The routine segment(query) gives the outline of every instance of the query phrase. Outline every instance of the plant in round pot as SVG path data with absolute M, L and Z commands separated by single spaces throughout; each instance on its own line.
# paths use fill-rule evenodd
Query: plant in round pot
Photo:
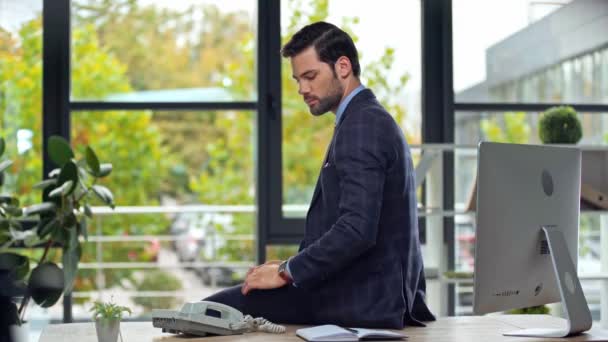
M 48 153 L 51 159 L 58 167 L 50 172 L 47 179 L 35 185 L 35 189 L 44 190 L 44 203 L 21 207 L 17 197 L 9 195 L 0 195 L 0 271 L 8 272 L 15 285 L 26 293 L 21 298 L 19 308 L 14 304 L 10 311 L 12 324 L 20 325 L 24 322 L 25 312 L 30 300 L 45 308 L 54 305 L 63 293 L 71 293 L 81 254 L 80 236 L 87 240 L 87 219 L 92 217 L 90 202 L 94 196 L 113 209 L 114 203 L 112 192 L 102 185 L 97 184 L 98 180 L 109 175 L 112 170 L 112 164 L 101 164 L 92 148 L 87 145 L 85 157 L 77 160 L 68 142 L 61 137 L 53 136 L 48 139 Z M 49 250 L 54 247 L 62 249 L 61 268 L 49 256 Z M 4 177 L 4 172 L 13 162 L 6 160 L 0 163 L 0 186 Z M 40 246 L 44 248 L 41 257 L 32 259 L 33 251 L 29 248 L 14 248 Z M 25 225 L 20 219 L 25 217 L 38 219 Z M 5 141 L 0 137 L 0 157 L 5 149 Z M 30 261 L 34 267 L 30 271 Z
M 116 342 L 120 331 L 120 320 L 121 322 L 123 312 L 127 312 L 129 315 L 133 312 L 127 307 L 117 305 L 112 302 L 106 302 L 96 301 L 90 311 L 93 312 L 93 319 L 95 322 L 96 332 L 99 342 Z
M 576 144 L 582 137 L 582 126 L 575 110 L 569 106 L 559 106 L 555 107 L 552 107 L 545 111 L 542 115 L 539 122 L 539 139 L 545 144 Z

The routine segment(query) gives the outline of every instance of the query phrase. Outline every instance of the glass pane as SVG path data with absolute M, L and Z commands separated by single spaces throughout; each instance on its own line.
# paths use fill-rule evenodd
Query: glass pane
M 114 192 L 117 210 L 101 212 L 101 207 L 89 226 L 89 241 L 84 248 L 80 277 L 75 286 L 75 317 L 85 318 L 89 316 L 90 298 L 98 298 L 100 290 L 119 301 L 132 307 L 136 316 L 148 315 L 153 307 L 179 307 L 184 301 L 199 300 L 222 288 L 241 282 L 249 266 L 254 264 L 255 228 L 254 137 L 253 132 L 255 117 L 253 112 L 237 111 L 191 112 L 185 111 L 80 111 L 72 113 L 72 142 L 78 154 L 89 143 L 103 162 L 112 162 L 114 167 L 109 177 L 100 182 Z
M 210 0 L 200 1 L 184 0 L 168 1 L 152 0 L 118 1 L 74 0 L 72 4 L 72 46 L 71 95 L 73 100 L 113 101 L 124 102 L 195 102 L 255 100 L 255 49 L 256 25 L 255 0 L 225 1 Z
M 6 151 L 0 160 L 12 160 L 13 164 L 5 173 L 5 184 L 2 189 L 3 192 L 16 194 L 23 204 L 34 204 L 41 200 L 41 192 L 32 190 L 32 185 L 40 181 L 42 174 L 42 12 L 42 0 L 0 0 L 0 134 L 6 141 Z
M 174 204 L 252 205 L 254 201 L 254 144 L 253 128 L 255 116 L 252 112 L 237 111 L 217 112 L 135 111 L 79 112 L 72 112 L 72 142 L 78 154 L 88 143 L 95 150 L 101 162 L 111 162 L 114 167 L 111 175 L 102 181 L 113 191 L 117 206 L 150 206 L 167 203 Z
M 540 144 L 538 123 L 540 116 L 538 112 L 457 112 L 455 116 L 455 143 L 472 147 L 467 149 L 457 149 L 455 153 L 455 207 L 461 209 L 468 207 L 477 168 L 477 156 L 476 145 L 481 141 L 488 141 L 531 144 Z M 608 116 L 604 113 L 584 113 L 578 113 L 584 135 L 578 144 L 587 146 L 608 145 Z
M 369 4 L 343 0 L 317 1 L 283 0 L 281 17 L 282 31 L 282 42 L 286 43 L 295 32 L 307 24 L 320 20 L 325 20 L 339 26 L 351 35 L 359 52 L 362 83 L 373 91 L 383 105 L 395 118 L 402 128 L 410 144 L 420 144 L 420 90 L 421 86 L 420 45 L 420 1 L 384 1 L 382 6 L 369 6 Z M 298 92 L 296 82 L 291 78 L 292 70 L 288 59 L 283 59 L 282 70 L 283 152 L 283 191 L 284 215 L 292 217 L 304 217 L 313 193 L 320 166 L 333 131 L 335 116 L 332 112 L 319 117 L 313 117 Z M 385 40 L 377 38 L 386 34 L 386 22 L 397 23 L 390 29 L 400 33 L 393 39 Z
M 595 35 L 605 25 L 608 6 L 606 2 L 577 0 L 573 1 L 532 2 L 527 0 L 508 1 L 454 0 L 453 6 L 454 94 L 457 102 L 528 102 L 608 103 L 608 52 L 606 35 Z

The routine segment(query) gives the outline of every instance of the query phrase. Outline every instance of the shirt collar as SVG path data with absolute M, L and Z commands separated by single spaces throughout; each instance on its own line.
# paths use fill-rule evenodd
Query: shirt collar
M 340 121 L 340 119 L 343 113 L 350 102 L 354 96 L 358 94 L 358 93 L 366 88 L 362 85 L 360 85 L 352 91 L 347 96 L 339 105 L 339 106 L 336 112 L 336 119 L 335 124 L 337 125 Z

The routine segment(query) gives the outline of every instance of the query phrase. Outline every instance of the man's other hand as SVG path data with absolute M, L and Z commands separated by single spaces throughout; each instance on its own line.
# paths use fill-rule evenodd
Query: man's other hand
M 241 290 L 243 295 L 247 295 L 252 289 L 272 289 L 279 288 L 286 285 L 287 283 L 278 273 L 279 264 L 273 263 L 268 263 L 256 267 L 250 271 L 247 275 Z

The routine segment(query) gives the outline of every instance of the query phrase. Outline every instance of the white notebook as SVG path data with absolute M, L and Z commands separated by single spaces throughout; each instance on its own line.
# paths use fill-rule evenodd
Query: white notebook
M 315 342 L 334 341 L 348 341 L 371 340 L 398 340 L 406 338 L 406 336 L 402 334 L 385 330 L 379 330 L 356 328 L 344 328 L 334 325 L 322 325 L 316 327 L 297 329 L 296 334 L 307 341 Z

